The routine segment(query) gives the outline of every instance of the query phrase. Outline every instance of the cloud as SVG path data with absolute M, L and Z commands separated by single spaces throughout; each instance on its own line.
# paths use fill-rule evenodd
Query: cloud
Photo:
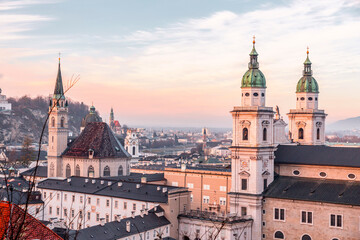
M 254 6 L 253 10 L 243 13 L 238 13 L 231 11 L 218 11 L 206 17 L 189 19 L 160 28 L 142 29 L 127 35 L 111 35 L 97 36 L 82 33 L 74 36 L 46 36 L 46 43 L 56 40 L 71 39 L 74 46 L 68 43 L 63 63 L 64 75 L 71 73 L 81 73 L 80 83 L 72 91 L 71 95 L 82 101 L 89 102 L 94 101 L 101 112 L 106 113 L 112 104 L 119 113 L 118 117 L 133 124 L 144 125 L 144 121 L 150 124 L 173 125 L 180 125 L 185 122 L 189 127 L 193 123 L 197 125 L 230 126 L 231 117 L 228 112 L 233 106 L 240 104 L 240 81 L 243 74 L 247 69 L 248 55 L 251 49 L 252 36 L 256 35 L 256 47 L 259 53 L 260 68 L 267 78 L 267 105 L 272 106 L 279 105 L 283 114 L 295 106 L 295 86 L 302 73 L 302 64 L 305 59 L 306 46 L 310 46 L 310 57 L 313 63 L 314 77 L 318 80 L 320 87 L 320 107 L 325 109 L 331 121 L 351 115 L 355 107 L 345 104 L 357 98 L 360 85 L 358 81 L 360 60 L 360 32 L 354 30 L 360 28 L 360 1 L 326 0 L 313 1 L 309 0 L 294 1 L 275 6 Z M 32 62 L 28 68 L 41 70 L 42 78 L 36 78 L 38 84 L 42 83 L 52 87 L 52 83 L 48 83 L 56 70 L 51 69 L 52 64 L 43 60 L 39 62 Z M 57 46 L 65 47 L 54 43 L 41 49 L 23 49 L 28 55 L 45 54 L 55 50 Z M 48 21 L 47 17 L 33 15 L 25 22 Z M 18 37 L 24 26 L 18 23 L 13 23 L 19 31 L 8 35 Z M 36 89 L 37 94 L 43 94 L 45 87 Z M 22 52 L 17 49 L 18 57 L 22 57 Z M 14 78 L 21 77 L 13 73 Z M 47 66 L 42 68 L 40 64 Z

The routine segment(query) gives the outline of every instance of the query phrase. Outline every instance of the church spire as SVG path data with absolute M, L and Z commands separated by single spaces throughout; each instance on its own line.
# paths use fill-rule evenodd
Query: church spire
M 309 47 L 307 47 L 307 57 L 304 63 L 304 67 L 303 76 L 312 76 L 311 64 L 312 64 L 309 58 Z
M 60 52 L 59 55 L 59 59 L 58 70 L 56 82 L 54 92 L 54 97 L 58 98 L 61 97 L 59 98 L 64 98 L 64 93 L 62 79 L 61 71 L 60 60 Z
M 259 68 L 259 63 L 257 62 L 257 58 L 258 54 L 255 48 L 255 36 L 253 36 L 253 47 L 251 53 L 249 54 L 250 56 L 250 61 L 248 65 L 249 69 L 255 69 Z

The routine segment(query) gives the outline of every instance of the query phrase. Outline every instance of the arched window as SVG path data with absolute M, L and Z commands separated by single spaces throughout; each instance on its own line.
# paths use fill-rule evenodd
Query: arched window
M 248 140 L 248 129 L 247 128 L 243 128 L 243 140 Z
M 54 177 L 54 172 L 55 170 L 54 163 L 51 163 L 50 166 L 50 177 Z
M 267 128 L 264 128 L 263 131 L 263 141 L 267 141 Z
M 66 178 L 71 176 L 71 168 L 69 164 L 67 164 L 66 169 Z
M 185 236 L 184 235 L 183 240 L 189 240 L 191 239 L 187 236 Z
M 317 128 L 317 140 L 320 140 L 320 128 Z
M 302 236 L 301 240 L 312 240 L 312 238 L 308 235 L 306 234 Z
M 304 132 L 303 128 L 299 128 L 298 137 L 300 139 L 304 139 Z
M 123 166 L 120 165 L 118 169 L 118 176 L 123 176 Z
M 51 122 L 51 126 L 54 127 L 55 127 L 55 119 L 56 118 L 52 117 Z
M 63 128 L 65 124 L 65 119 L 66 118 L 62 117 L 60 122 L 60 126 Z
M 107 166 L 104 168 L 103 175 L 104 176 L 110 176 L 110 170 L 109 166 Z
M 284 234 L 280 231 L 276 231 L 278 232 L 275 232 L 274 238 L 277 239 L 284 239 Z
M 133 146 L 132 151 L 132 155 L 135 155 L 136 150 L 135 146 Z
M 78 165 L 76 165 L 75 175 L 78 176 L 80 176 L 80 166 Z
M 94 169 L 92 165 L 90 167 L 89 165 L 88 172 L 88 177 L 94 177 Z

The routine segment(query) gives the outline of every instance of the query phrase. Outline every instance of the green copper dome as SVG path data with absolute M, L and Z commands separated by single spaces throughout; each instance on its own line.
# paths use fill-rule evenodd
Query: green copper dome
M 318 83 L 317 82 L 313 76 L 312 78 L 311 62 L 309 58 L 309 51 L 307 51 L 307 57 L 304 63 L 304 66 L 303 75 L 298 82 L 296 88 L 296 93 L 303 93 L 301 92 L 308 93 L 318 93 L 319 91 Z
M 242 89 L 244 87 L 257 87 L 266 88 L 266 82 L 265 77 L 262 72 L 258 69 L 249 69 L 243 76 L 241 85 Z
M 319 91 L 319 89 L 317 81 L 311 76 L 304 76 L 302 77 L 301 77 L 297 84 L 296 88 L 296 92 L 298 93 L 302 92 L 311 93 L 318 93 Z
M 252 87 L 266 88 L 266 82 L 264 74 L 259 70 L 259 64 L 257 60 L 258 53 L 257 52 L 255 48 L 255 38 L 253 42 L 253 47 L 251 53 L 249 54 L 250 56 L 250 61 L 248 65 L 249 69 L 243 76 L 241 84 L 241 88 Z

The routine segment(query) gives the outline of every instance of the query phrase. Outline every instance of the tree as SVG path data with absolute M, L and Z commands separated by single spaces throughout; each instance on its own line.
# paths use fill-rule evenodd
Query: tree
M 32 144 L 32 139 L 28 136 L 27 135 L 24 139 L 22 146 L 20 158 L 19 159 L 22 164 L 27 165 L 32 161 L 35 160 L 35 152 L 32 148 L 31 146 Z

